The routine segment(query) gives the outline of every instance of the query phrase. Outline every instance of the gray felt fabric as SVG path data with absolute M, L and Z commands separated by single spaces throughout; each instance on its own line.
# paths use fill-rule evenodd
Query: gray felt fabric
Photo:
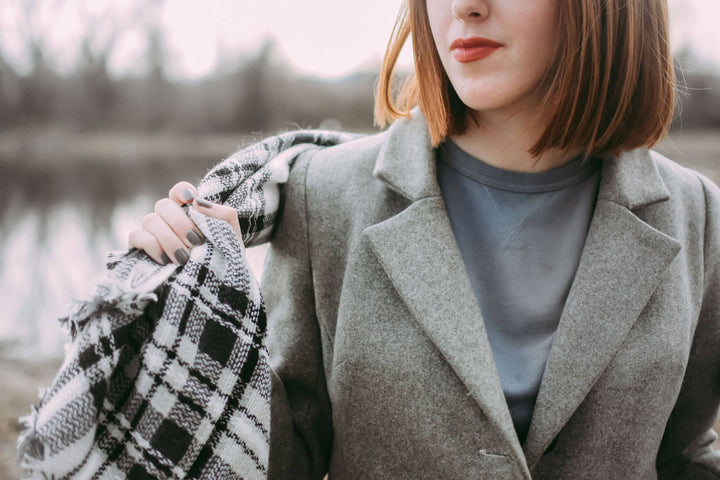
M 525 441 L 545 365 L 564 304 L 578 265 L 593 211 L 600 179 L 600 160 L 579 156 L 561 167 L 541 172 L 512 172 L 489 165 L 463 151 L 450 140 L 437 148 L 437 176 L 454 234 L 483 317 L 501 383 L 515 427 L 521 443 Z
M 643 148 L 603 161 L 598 196 L 587 237 L 549 355 L 525 445 L 519 443 L 497 373 L 484 324 L 436 180 L 435 157 L 423 118 L 416 113 L 410 120 L 398 120 L 388 132 L 300 156 L 283 191 L 285 200 L 261 283 L 268 313 L 268 344 L 272 377 L 269 478 L 320 479 L 329 471 L 331 479 L 590 479 L 720 478 L 720 459 L 711 447 L 715 434 L 711 431 L 720 403 L 720 192 L 711 181 Z

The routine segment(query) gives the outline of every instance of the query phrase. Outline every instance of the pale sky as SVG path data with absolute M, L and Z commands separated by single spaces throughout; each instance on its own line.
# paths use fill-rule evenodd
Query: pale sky
M 360 67 L 373 67 L 380 62 L 401 3 L 400 0 L 362 0 L 351 2 L 339 0 L 245 0 L 241 1 L 221 0 L 200 3 L 195 0 L 168 0 L 163 17 L 169 33 L 168 41 L 178 55 L 178 70 L 192 75 L 212 69 L 218 47 L 247 49 L 259 45 L 268 35 L 276 38 L 280 52 L 301 71 L 328 76 L 342 75 Z
M 210 73 L 222 58 L 230 58 L 237 52 L 251 52 L 267 37 L 275 37 L 278 52 L 300 72 L 327 77 L 342 76 L 360 68 L 378 68 L 398 10 L 402 0 L 360 0 L 351 2 L 336 0 L 166 0 L 159 15 L 169 51 L 168 70 L 173 77 L 196 78 Z M 685 44 L 690 44 L 705 64 L 720 69 L 720 28 L 716 27 L 720 14 L 720 0 L 669 0 L 672 20 L 671 41 L 676 49 Z M 69 7 L 63 15 L 48 14 L 40 23 L 49 38 L 56 64 L 61 68 L 71 69 L 77 52 L 77 39 L 86 22 Z M 143 64 L 145 43 L 140 28 L 125 31 L 118 48 L 111 60 L 111 69 L 118 73 L 141 71 Z M 16 34 L 20 22 L 7 12 L 8 5 L 26 0 L 1 0 L 6 5 L 0 8 L 0 42 L 5 53 L 16 65 L 22 65 Z M 65 0 L 67 6 L 84 5 L 86 9 L 99 10 L 108 5 L 119 11 L 133 4 L 132 0 L 120 2 L 109 0 Z M 409 62 L 409 51 L 405 58 Z
M 258 0 L 214 0 L 201 3 L 194 0 L 168 0 L 163 17 L 169 32 L 171 45 L 179 54 L 176 73 L 194 76 L 205 73 L 213 67 L 217 44 L 230 48 L 236 46 L 240 48 L 258 44 L 264 35 L 271 35 L 277 39 L 281 51 L 299 70 L 324 76 L 339 76 L 361 67 L 379 65 L 400 5 L 401 0 L 365 0 L 350 2 L 339 0 L 304 0 L 300 1 Z M 699 56 L 709 60 L 720 69 L 720 30 L 717 23 L 720 16 L 720 0 L 669 0 L 673 24 L 671 42 L 678 47 L 685 43 L 691 44 Z

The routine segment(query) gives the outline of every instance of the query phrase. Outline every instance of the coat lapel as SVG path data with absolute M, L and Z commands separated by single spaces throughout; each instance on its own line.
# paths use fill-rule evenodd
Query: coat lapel
M 376 165 L 375 174 L 392 188 L 412 201 L 409 207 L 385 221 L 367 228 L 364 233 L 382 264 L 389 278 L 413 315 L 456 373 L 500 435 L 504 437 L 520 465 L 525 465 L 524 456 L 513 426 L 498 376 L 481 314 L 450 224 L 436 179 L 434 153 L 429 144 L 425 122 L 419 117 L 409 121 L 401 120 L 394 123 Z
M 440 197 L 433 197 L 417 201 L 401 213 L 386 221 L 366 229 L 364 234 L 370 241 L 388 276 L 411 312 L 454 370 L 491 421 L 509 439 L 516 437 L 497 373 L 482 317 L 471 286 Z
M 559 322 L 538 396 L 528 437 L 524 447 L 528 464 L 532 467 L 583 400 L 615 354 L 661 280 L 664 273 L 681 248 L 679 242 L 649 225 L 635 215 L 632 210 L 650 204 L 667 200 L 669 195 L 647 151 L 638 150 L 620 158 L 605 160 L 598 200 L 578 269 Z

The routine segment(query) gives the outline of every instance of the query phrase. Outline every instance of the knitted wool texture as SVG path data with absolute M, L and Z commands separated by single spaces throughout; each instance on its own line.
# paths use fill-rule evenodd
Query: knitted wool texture
M 280 185 L 286 181 L 294 158 L 304 150 L 337 144 L 357 137 L 351 134 L 317 131 L 297 131 L 275 136 L 233 154 L 210 171 L 198 186 L 198 195 L 212 202 L 233 206 L 238 212 L 243 238 L 241 243 L 228 223 L 201 214 L 191 207 L 188 213 L 208 240 L 193 250 L 185 266 L 160 266 L 139 250 L 110 255 L 106 273 L 92 298 L 78 304 L 64 321 L 72 336 L 63 366 L 49 389 L 42 393 L 39 406 L 21 420 L 25 429 L 19 440 L 19 462 L 32 479 L 265 479 L 269 452 L 270 373 L 265 338 L 266 321 L 261 294 L 246 260 L 244 247 L 268 240 L 280 202 Z

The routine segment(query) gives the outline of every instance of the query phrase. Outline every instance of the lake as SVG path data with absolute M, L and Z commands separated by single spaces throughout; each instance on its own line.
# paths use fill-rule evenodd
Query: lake
M 186 180 L 196 183 L 208 169 L 225 156 L 251 140 L 248 136 L 192 136 L 112 134 L 74 135 L 65 132 L 51 131 L 36 135 L 18 136 L 0 135 L 0 357 L 49 358 L 61 355 L 65 336 L 56 319 L 66 313 L 69 302 L 92 294 L 94 282 L 103 271 L 104 258 L 108 252 L 126 248 L 128 234 L 178 180 Z M 251 250 L 249 256 L 259 272 L 265 249 Z
M 104 258 L 108 252 L 125 248 L 129 231 L 140 223 L 144 215 L 152 210 L 155 201 L 165 195 L 169 188 L 180 179 L 195 182 L 222 157 L 262 135 L 246 136 L 193 136 L 114 134 L 73 135 L 60 131 L 0 136 L 0 357 L 53 357 L 61 354 L 65 336 L 57 321 L 67 310 L 68 303 L 91 293 L 95 281 L 102 271 Z M 674 132 L 658 149 L 667 156 L 692 167 L 720 182 L 720 131 Z M 255 271 L 260 274 L 265 248 L 249 252 Z

